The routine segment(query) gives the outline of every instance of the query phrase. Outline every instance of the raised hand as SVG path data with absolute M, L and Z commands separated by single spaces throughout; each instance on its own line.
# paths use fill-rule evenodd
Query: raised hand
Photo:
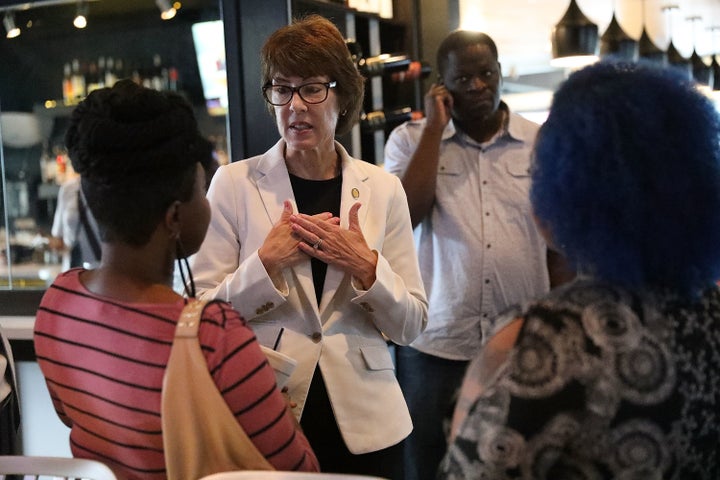
M 367 244 L 359 224 L 358 211 L 361 207 L 361 203 L 356 203 L 349 209 L 349 224 L 347 229 L 341 228 L 337 222 L 327 221 L 314 216 L 299 214 L 290 216 L 291 226 L 294 232 L 302 241 L 298 246 L 304 253 L 337 267 L 350 274 L 359 281 L 364 289 L 368 289 L 375 281 L 375 271 L 377 263 L 377 252 L 371 250 Z
M 285 200 L 283 204 L 283 211 L 281 216 L 269 232 L 263 244 L 258 251 L 258 255 L 270 277 L 273 278 L 280 274 L 283 269 L 293 266 L 308 259 L 307 255 L 297 247 L 303 241 L 300 237 L 294 233 L 290 219 L 293 215 L 293 208 L 290 200 Z M 332 214 L 326 212 L 310 217 L 318 221 L 330 221 Z

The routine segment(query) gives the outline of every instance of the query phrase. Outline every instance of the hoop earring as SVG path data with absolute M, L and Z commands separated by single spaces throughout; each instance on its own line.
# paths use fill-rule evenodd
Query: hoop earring
M 176 240 L 176 259 L 178 268 L 181 278 L 186 296 L 189 298 L 195 298 L 196 292 L 193 276 L 181 241 L 179 237 Z M 185 270 L 188 274 L 186 279 Z

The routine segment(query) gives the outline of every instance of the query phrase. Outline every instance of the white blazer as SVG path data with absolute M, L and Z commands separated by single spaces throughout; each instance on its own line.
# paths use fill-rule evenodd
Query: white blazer
M 284 271 L 285 286 L 279 289 L 275 287 L 257 254 L 271 228 L 281 216 L 284 200 L 290 199 L 296 212 L 297 208 L 283 154 L 285 146 L 283 139 L 264 154 L 218 168 L 208 192 L 213 216 L 201 250 L 191 260 L 195 283 L 201 298 L 220 298 L 231 302 L 253 328 L 261 344 L 272 348 L 283 326 L 284 330 L 278 350 L 299 361 L 289 383 L 289 393 L 298 406 L 294 411 L 299 418 L 305 403 L 313 373 L 319 364 L 340 431 L 350 451 L 355 454 L 371 452 L 396 444 L 411 432 L 412 424 L 407 407 L 394 373 L 394 365 L 387 344 L 387 339 L 402 345 L 410 344 L 424 329 L 427 321 L 427 301 L 419 270 L 406 196 L 399 179 L 376 166 L 350 157 L 338 142 L 335 147 L 341 157 L 343 178 L 340 211 L 341 226 L 348 228 L 348 212 L 353 203 L 360 202 L 359 222 L 369 247 L 378 252 L 376 280 L 369 290 L 358 290 L 349 275 L 332 266 L 328 266 L 321 302 L 317 303 L 309 260 Z

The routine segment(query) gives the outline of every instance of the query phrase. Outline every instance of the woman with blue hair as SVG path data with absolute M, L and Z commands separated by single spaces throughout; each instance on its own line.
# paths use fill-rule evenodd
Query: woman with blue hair
M 720 277 L 720 120 L 713 104 L 674 71 L 636 64 L 600 63 L 573 73 L 555 94 L 550 113 L 536 140 L 531 196 L 535 215 L 547 238 L 580 272 L 577 279 L 530 304 L 506 313 L 502 326 L 469 366 L 451 424 L 450 446 L 440 468 L 439 479 L 720 479 L 720 291 L 715 283 Z

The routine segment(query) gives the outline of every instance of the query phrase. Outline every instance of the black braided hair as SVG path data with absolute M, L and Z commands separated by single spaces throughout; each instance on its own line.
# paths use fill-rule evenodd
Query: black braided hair
M 94 91 L 76 107 L 72 114 L 65 141 L 73 167 L 81 176 L 82 190 L 99 225 L 103 241 L 120 241 L 135 245 L 144 245 L 174 200 L 186 201 L 191 199 L 198 161 L 208 172 L 213 161 L 211 143 L 201 136 L 190 104 L 178 94 L 153 90 L 140 86 L 129 80 L 121 80 L 112 87 Z

